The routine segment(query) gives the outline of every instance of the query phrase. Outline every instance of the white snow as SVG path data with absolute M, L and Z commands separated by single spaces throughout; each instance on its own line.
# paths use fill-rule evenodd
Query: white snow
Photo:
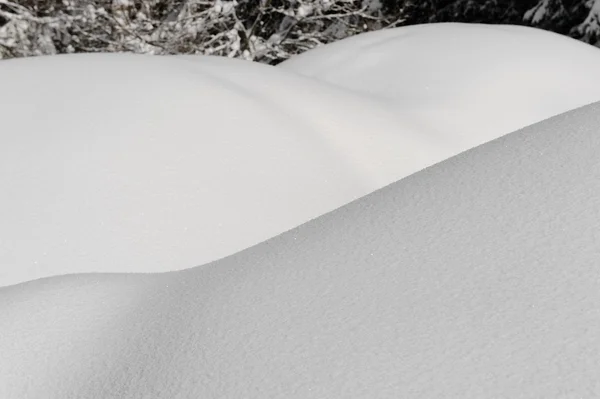
M 87 54 L 20 59 L 0 62 L 0 106 L 2 129 L 0 133 L 0 244 L 0 286 L 53 275 L 82 272 L 160 272 L 196 266 L 254 245 L 444 158 L 430 137 L 416 135 L 420 130 L 398 120 L 391 112 L 377 109 L 376 102 L 269 66 L 216 57 L 156 57 L 120 54 Z
M 219 57 L 184 56 L 155 58 L 122 54 L 88 54 L 13 60 L 0 64 L 2 127 L 0 151 L 0 185 L 7 188 L 0 205 L 0 286 L 61 274 L 85 272 L 157 272 L 184 269 L 211 261 L 258 243 L 430 165 L 520 127 L 573 108 L 600 99 L 599 50 L 555 34 L 522 27 L 451 24 L 434 24 L 364 34 L 301 55 L 278 68 Z
M 445 137 L 459 152 L 518 129 L 566 111 L 600 100 L 600 51 L 596 48 L 565 36 L 533 28 L 518 26 L 444 23 L 411 26 L 362 34 L 311 50 L 282 63 L 279 67 L 382 99 L 405 120 L 412 120 L 428 131 Z
M 264 243 L 203 267 L 161 274 L 72 275 L 41 280 L 0 289 L 0 396 L 4 398 L 223 398 L 417 398 L 432 399 L 552 398 L 599 397 L 600 337 L 600 298 L 598 230 L 600 123 L 599 103 L 568 113 L 491 142 L 418 173 Z
M 534 24 L 538 24 L 543 20 L 548 17 L 549 10 L 552 4 L 552 0 L 541 0 L 532 8 L 527 11 L 523 16 L 523 20 Z
M 438 24 L 368 34 L 325 46 L 275 67 L 213 57 L 155 57 L 113 54 L 54 56 L 0 62 L 0 286 L 63 273 L 96 272 L 46 278 L 0 288 L 0 399 L 197 398 L 289 398 L 558 399 L 600 396 L 600 295 L 598 229 L 600 190 L 600 101 L 535 124 L 455 156 L 466 149 L 558 113 L 599 99 L 598 49 L 553 34 L 525 28 Z

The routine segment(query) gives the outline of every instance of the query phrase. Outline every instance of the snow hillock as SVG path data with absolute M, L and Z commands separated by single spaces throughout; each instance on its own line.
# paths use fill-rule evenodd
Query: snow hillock
M 389 398 L 464 399 L 597 397 L 600 393 L 597 374 L 600 357 L 599 269 L 600 255 L 597 242 L 599 198 L 600 102 L 544 121 L 459 155 L 409 177 L 252 248 L 199 268 L 161 274 L 77 275 L 49 278 L 0 289 L 0 396 L 8 398 L 206 398 Z
M 435 140 L 419 133 L 418 127 L 403 124 L 389 111 L 381 110 L 375 101 L 270 66 L 216 57 L 156 57 L 126 54 L 80 54 L 9 60 L 0 63 L 0 112 L 3 126 L 0 135 L 0 286 L 53 275 L 82 272 L 158 272 L 192 267 L 223 257 L 258 243 L 445 158 L 444 152 L 437 149 Z
M 563 112 L 600 100 L 600 49 L 555 33 L 523 26 L 448 23 L 438 23 L 403 27 L 362 34 L 305 52 L 282 63 L 278 67 L 381 99 L 392 108 L 402 119 L 422 126 L 422 130 L 435 134 L 459 152 Z

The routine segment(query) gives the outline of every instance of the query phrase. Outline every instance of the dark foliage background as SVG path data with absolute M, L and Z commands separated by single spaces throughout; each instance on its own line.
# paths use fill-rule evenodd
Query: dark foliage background
M 437 22 L 457 22 L 530 25 L 568 35 L 597 46 L 600 35 L 600 0 L 231 0 L 0 0 L 0 58 L 5 58 L 73 52 L 125 51 L 154 54 L 211 54 L 242 58 L 274 64 L 313 47 L 363 32 L 406 25 Z

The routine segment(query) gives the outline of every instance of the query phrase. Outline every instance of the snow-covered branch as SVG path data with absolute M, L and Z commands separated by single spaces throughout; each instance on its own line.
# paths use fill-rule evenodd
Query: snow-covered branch
M 88 0 L 84 2 L 60 2 L 52 15 L 43 15 L 26 1 L 19 4 L 6 0 L 0 0 L 0 58 L 86 51 L 124 51 L 155 54 L 210 54 L 243 58 L 269 63 L 278 62 L 307 49 L 351 35 L 393 24 L 397 19 L 386 20 L 381 13 L 381 5 L 378 0 L 285 0 L 276 2 L 271 0 L 190 0 L 175 2 L 156 0 L 141 3 L 133 0 Z

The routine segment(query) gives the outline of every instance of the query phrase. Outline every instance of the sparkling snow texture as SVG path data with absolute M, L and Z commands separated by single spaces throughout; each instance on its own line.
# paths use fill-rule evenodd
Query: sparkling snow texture
M 0 397 L 34 399 L 185 398 L 412 398 L 439 399 L 552 398 L 599 397 L 600 387 L 597 372 L 600 366 L 600 301 L 598 228 L 600 192 L 600 102 L 513 133 L 438 164 L 259 245 L 203 267 L 161 274 L 74 275 L 44 279 L 0 289 Z

